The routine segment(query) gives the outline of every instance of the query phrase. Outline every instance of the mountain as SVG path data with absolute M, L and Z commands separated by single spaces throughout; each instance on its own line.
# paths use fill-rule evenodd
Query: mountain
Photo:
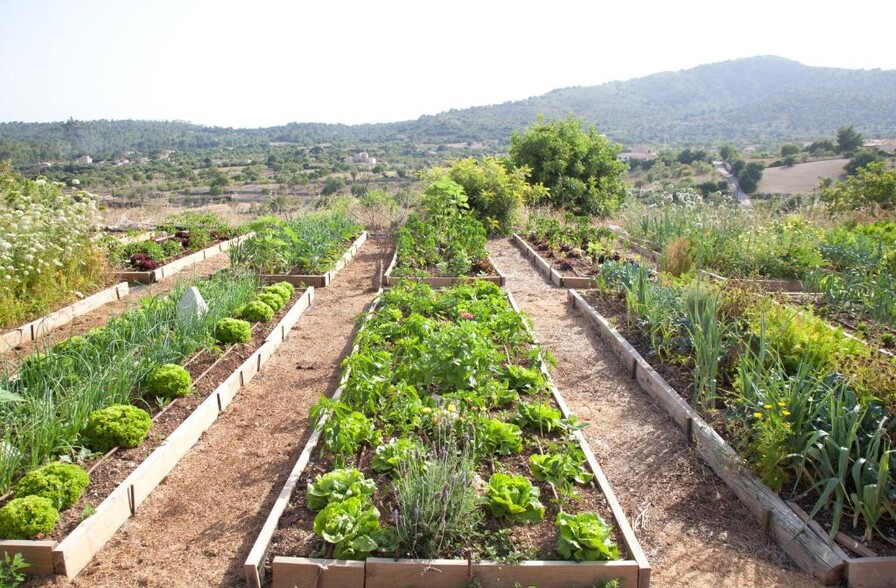
M 507 145 L 511 132 L 524 130 L 539 114 L 551 119 L 574 115 L 596 125 L 599 131 L 626 145 L 645 144 L 656 146 L 709 146 L 723 142 L 771 144 L 807 139 L 832 138 L 839 127 L 852 125 L 867 137 L 896 137 L 896 71 L 838 69 L 806 66 L 780 57 L 762 56 L 698 66 L 694 68 L 594 86 L 559 89 L 540 96 L 501 104 L 450 111 L 403 122 L 352 126 L 304 123 L 252 130 L 206 127 L 179 122 L 133 121 L 69 121 L 65 123 L 0 123 L 0 157 L 25 162 L 136 149 L 140 151 L 262 144 L 274 141 L 308 144 L 330 141 L 371 142 L 408 141 L 435 145 L 471 141 L 488 141 Z

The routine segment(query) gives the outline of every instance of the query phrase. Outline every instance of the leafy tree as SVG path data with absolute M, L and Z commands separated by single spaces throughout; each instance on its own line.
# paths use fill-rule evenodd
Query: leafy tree
M 757 189 L 762 177 L 764 167 L 761 163 L 755 162 L 749 162 L 745 166 L 738 176 L 741 188 L 745 193 L 750 194 L 754 193 Z
M 864 208 L 891 210 L 896 206 L 896 170 L 887 169 L 886 162 L 873 162 L 866 167 L 858 169 L 855 175 L 850 175 L 845 182 L 832 183 L 822 189 L 821 197 L 834 211 Z
M 864 140 L 863 136 L 852 127 L 852 126 L 838 128 L 836 138 L 836 149 L 837 153 L 846 154 L 854 153 L 863 144 Z
M 737 159 L 739 155 L 738 150 L 733 146 L 729 144 L 724 144 L 719 149 L 719 153 L 722 160 L 727 162 L 731 162 Z
M 844 167 L 848 175 L 855 175 L 859 169 L 867 167 L 870 163 L 885 161 L 883 156 L 877 149 L 859 149 L 851 159 Z
M 687 148 L 678 153 L 676 160 L 680 163 L 688 166 L 696 161 L 703 161 L 707 159 L 707 155 L 705 151 L 701 150 L 692 150 Z
M 828 140 L 813 141 L 806 149 L 810 154 L 817 156 L 828 152 L 832 153 L 836 151 L 836 149 L 832 141 Z
M 794 156 L 798 154 L 802 150 L 800 146 L 795 144 L 786 144 L 781 146 L 780 152 L 781 156 L 785 158 L 790 156 Z
M 609 215 L 619 209 L 625 197 L 624 180 L 626 165 L 617 158 L 622 148 L 599 134 L 593 126 L 584 131 L 582 120 L 571 117 L 561 121 L 545 122 L 544 117 L 540 117 L 522 134 L 514 132 L 511 137 L 510 159 L 517 168 L 527 167 L 532 171 L 528 181 L 533 184 L 542 183 L 550 192 L 547 200 L 556 208 L 565 208 L 578 214 Z
M 505 235 L 511 233 L 523 205 L 535 203 L 545 197 L 547 191 L 540 185 L 531 185 L 527 182 L 528 168 L 524 167 L 509 169 L 508 161 L 494 157 L 487 157 L 480 160 L 468 158 L 454 162 L 447 170 L 434 170 L 437 175 L 445 174 L 464 188 L 471 209 L 491 234 Z
M 340 176 L 329 176 L 325 181 L 324 185 L 320 192 L 322 196 L 327 196 L 341 192 L 347 186 L 344 178 Z

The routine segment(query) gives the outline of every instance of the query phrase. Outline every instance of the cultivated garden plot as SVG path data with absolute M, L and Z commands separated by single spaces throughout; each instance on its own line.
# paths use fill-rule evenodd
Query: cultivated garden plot
M 592 320 L 645 390 L 663 406 L 705 459 L 801 567 L 826 583 L 838 583 L 843 576 L 854 586 L 884 586 L 895 576 L 896 506 L 894 502 L 890 415 L 896 406 L 896 365 L 892 358 L 826 324 L 809 311 L 785 304 L 770 295 L 728 285 L 722 288 L 703 282 L 672 282 L 640 265 L 606 264 L 596 283 L 599 288 L 582 294 L 571 292 L 571 300 Z
M 266 282 L 285 281 L 295 285 L 305 284 L 317 287 L 326 287 L 335 276 L 356 253 L 367 239 L 367 232 L 359 225 L 343 214 L 327 212 L 307 214 L 294 220 L 284 221 L 270 217 L 261 218 L 249 224 L 255 235 L 230 251 L 231 263 L 235 266 L 248 268 L 259 273 Z
M 504 285 L 505 279 L 488 258 L 486 248 L 486 232 L 484 226 L 470 214 L 466 196 L 460 186 L 445 176 L 432 182 L 424 193 L 423 213 L 411 215 L 396 235 L 396 252 L 384 275 L 383 286 L 391 286 L 406 280 L 420 281 L 437 287 L 450 285 L 473 278 Z
M 18 552 L 31 564 L 28 573 L 76 575 L 153 490 L 268 359 L 313 298 L 313 288 L 298 294 L 288 283 L 260 288 L 256 276 L 220 274 L 196 284 L 209 308 L 203 315 L 177 306 L 183 288 L 166 297 L 143 301 L 140 307 L 110 321 L 107 326 L 57 344 L 48 353 L 29 356 L 15 375 L 4 374 L 3 484 L 12 491 L 0 513 L 0 531 L 6 540 L 0 542 L 0 550 L 11 555 Z M 39 466 L 44 460 L 58 455 L 69 465 Z M 61 467 L 68 468 L 64 475 L 55 471 Z
M 386 586 L 397 581 L 411 585 L 464 586 L 476 577 L 490 585 L 513 585 L 514 581 L 536 582 L 539 586 L 586 585 L 619 579 L 632 586 L 648 584 L 650 570 L 597 463 L 544 369 L 540 353 L 522 316 L 496 285 L 481 281 L 436 292 L 424 284 L 404 283 L 381 295 L 358 336 L 341 385 L 331 400 L 323 397 L 311 413 L 319 422 L 250 555 L 246 570 L 250 585 L 258 585 L 268 549 L 275 555 L 272 565 L 274 586 L 315 585 L 317 580 Z M 331 558 L 357 560 L 353 562 L 324 561 Z

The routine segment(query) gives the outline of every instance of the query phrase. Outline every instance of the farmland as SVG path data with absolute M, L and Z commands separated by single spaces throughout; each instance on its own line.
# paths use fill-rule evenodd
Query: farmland
M 826 187 L 810 202 L 768 200 L 746 208 L 705 182 L 662 183 L 707 167 L 708 154 L 671 157 L 676 170 L 638 189 L 625 184 L 614 146 L 594 132 L 583 133 L 576 168 L 609 175 L 605 181 L 549 173 L 532 184 L 526 162 L 544 143 L 579 129 L 572 118 L 558 127 L 541 121 L 515 140 L 509 157 L 440 161 L 411 183 L 348 194 L 308 195 L 236 214 L 238 204 L 166 214 L 124 235 L 107 233 L 93 194 L 43 178 L 28 179 L 5 167 L 5 216 L 27 218 L 30 234 L 8 221 L 4 262 L 9 329 L 33 320 L 3 352 L 0 545 L 7 554 L 23 553 L 40 572 L 31 585 L 226 585 L 293 585 L 309 574 L 363 585 L 439 572 L 446 583 L 522 579 L 541 585 L 737 585 L 827 585 L 887 563 L 895 525 L 892 412 L 896 409 L 894 348 L 892 171 L 875 163 Z M 131 282 L 98 308 L 73 310 L 67 304 L 119 281 Z M 41 316 L 50 312 L 75 314 L 53 328 Z M 184 302 L 198 292 L 208 308 Z M 56 255 L 66 245 L 80 254 Z

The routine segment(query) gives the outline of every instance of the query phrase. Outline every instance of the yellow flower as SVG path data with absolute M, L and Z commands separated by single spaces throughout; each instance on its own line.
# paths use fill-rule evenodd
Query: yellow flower
M 786 403 L 782 401 L 779 401 L 778 404 L 779 407 L 785 407 L 786 405 Z
M 785 416 L 790 416 L 790 411 L 786 410 L 786 409 L 782 411 L 782 414 Z
M 767 403 L 762 406 L 766 409 L 770 409 L 772 408 L 772 404 L 768 403 Z
M 454 403 L 450 403 L 447 407 L 447 411 L 450 412 L 454 412 L 456 411 L 456 407 Z
M 755 418 L 760 419 L 762 418 L 762 413 L 760 412 L 754 412 L 753 415 Z
M 420 411 L 424 414 L 428 414 L 432 412 L 432 409 L 428 407 L 423 407 Z

